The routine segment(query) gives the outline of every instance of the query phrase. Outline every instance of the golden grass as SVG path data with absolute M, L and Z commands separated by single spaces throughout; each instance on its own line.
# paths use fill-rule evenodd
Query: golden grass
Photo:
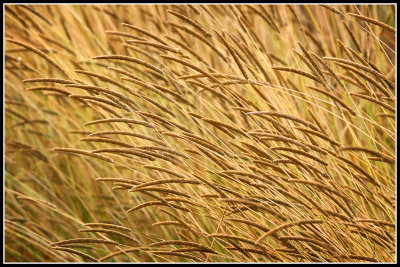
M 389 262 L 396 261 L 396 182 L 396 69 L 395 62 L 396 12 L 394 5 L 5 5 L 5 130 L 5 261 L 10 262 Z

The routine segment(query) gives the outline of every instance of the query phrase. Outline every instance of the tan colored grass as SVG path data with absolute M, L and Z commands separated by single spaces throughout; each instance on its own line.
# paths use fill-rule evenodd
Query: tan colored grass
M 57 92 L 66 95 L 70 95 L 71 93 L 67 91 L 60 88 L 48 86 L 38 86 L 34 87 L 28 88 L 25 90 L 30 91 L 46 91 Z
M 161 145 L 165 145 L 166 144 L 162 141 L 158 139 L 156 139 L 147 135 L 145 135 L 138 133 L 126 131 L 121 131 L 114 130 L 110 131 L 102 131 L 89 134 L 89 136 L 94 136 L 113 135 L 111 134 L 120 135 L 124 135 L 131 136 L 147 140 Z
M 264 239 L 269 236 L 275 233 L 284 229 L 298 225 L 307 224 L 319 224 L 323 223 L 323 220 L 318 220 L 318 219 L 316 220 L 304 220 L 293 222 L 288 222 L 290 223 L 283 224 L 270 230 L 257 239 L 258 240 L 254 243 L 258 244 Z
M 124 55 L 106 55 L 102 56 L 98 56 L 91 58 L 96 60 L 101 59 L 109 59 L 125 61 L 133 62 L 144 66 L 161 74 L 163 74 L 163 71 L 160 69 L 149 63 L 139 59 Z
M 178 240 L 165 240 L 167 241 L 162 241 L 153 243 L 148 245 L 150 247 L 155 246 L 174 245 L 181 245 L 195 247 L 200 248 L 212 253 L 214 252 L 215 254 L 215 251 L 208 247 L 194 242 Z
M 143 29 L 133 25 L 125 23 L 122 23 L 121 25 L 128 28 L 133 29 L 145 35 L 150 37 L 164 45 L 169 45 L 166 42 L 157 36 Z
M 348 15 L 355 17 L 361 20 L 363 20 L 370 23 L 374 24 L 387 30 L 393 33 L 397 32 L 396 31 L 396 29 L 386 24 L 374 19 L 365 16 L 352 13 L 348 13 Z
M 106 244 L 119 245 L 119 243 L 115 241 L 109 240 L 100 239 L 90 238 L 74 238 L 76 239 L 71 239 L 57 242 L 51 243 L 50 246 L 53 247 L 61 246 L 67 244 L 71 244 L 82 243 L 84 244 L 91 243 Z
M 381 101 L 369 96 L 358 93 L 350 93 L 350 95 L 359 97 L 373 102 L 394 113 L 396 112 L 395 108 Z
M 344 15 L 341 11 L 334 7 L 330 5 L 320 5 L 323 7 L 343 17 Z
M 100 227 L 113 228 L 124 231 L 126 231 L 130 232 L 131 230 L 132 229 L 119 225 L 118 225 L 107 223 L 86 223 L 83 225 L 91 227 L 93 226 L 96 227 Z
M 184 207 L 170 203 L 167 204 L 162 202 L 163 201 L 149 201 L 151 202 L 147 202 L 143 203 L 131 208 L 132 209 L 127 210 L 127 212 L 132 212 L 141 209 L 145 207 L 157 205 L 156 206 L 164 205 L 165 206 L 170 206 L 176 209 L 179 209 L 188 212 L 190 212 L 190 210 Z
M 57 63 L 47 55 L 38 49 L 31 45 L 23 42 L 11 39 L 6 39 L 6 41 L 13 43 L 26 48 L 39 55 L 42 57 L 55 67 L 67 77 L 69 78 L 70 77 L 64 69 Z
M 96 158 L 112 163 L 114 162 L 114 160 L 110 158 L 100 155 L 95 154 L 90 151 L 80 150 L 81 149 L 63 148 L 53 148 L 54 151 L 61 152 L 71 153 L 80 154 L 87 156 L 93 157 Z
M 42 262 L 94 261 L 131 262 L 395 262 L 396 164 L 396 78 L 395 5 L 81 5 L 77 6 L 47 5 L 26 6 L 5 4 L 5 66 L 4 86 L 5 120 L 5 249 L 7 261 Z M 66 158 L 50 151 L 56 151 L 80 156 Z M 115 164 L 103 164 L 98 159 Z
M 101 233 L 105 233 L 117 235 L 126 239 L 136 242 L 138 242 L 137 240 L 130 236 L 111 229 L 93 228 L 89 229 L 80 229 L 79 232 L 90 232 Z
M 208 38 L 212 38 L 212 35 L 205 30 L 201 25 L 194 21 L 184 15 L 179 13 L 172 10 L 168 10 L 166 11 L 173 15 L 192 25 L 193 26 L 198 30 L 204 35 Z
M 153 161 L 156 159 L 152 157 L 135 149 L 127 148 L 103 148 L 101 149 L 97 149 L 92 151 L 96 156 L 98 152 L 99 153 L 114 153 L 118 154 L 120 153 L 125 154 L 129 154 L 144 158 Z
M 215 51 L 217 55 L 225 61 L 227 61 L 226 57 L 225 57 L 221 51 L 217 49 L 213 43 L 209 40 L 205 38 L 200 34 L 193 30 L 189 28 L 184 25 L 178 24 L 173 22 L 167 21 L 168 24 L 181 30 L 186 32 L 200 40 L 204 43 L 214 51 Z M 193 52 L 198 56 L 200 56 L 194 50 Z M 203 74 L 205 73 L 200 72 Z
M 29 79 L 26 79 L 21 82 L 27 83 L 34 82 L 34 83 L 39 82 L 47 82 L 54 83 L 69 84 L 73 83 L 72 81 L 56 78 L 33 78 Z
M 145 187 L 152 185 L 164 184 L 173 183 L 183 183 L 194 184 L 198 184 L 200 183 L 196 180 L 192 179 L 185 179 L 180 178 L 176 179 L 168 179 L 153 181 L 141 184 L 133 188 L 136 188 L 134 189 Z
M 70 248 L 64 247 L 55 247 L 52 249 L 62 251 L 78 255 L 88 259 L 94 262 L 100 262 L 97 259 L 87 254 L 80 251 L 75 250 Z

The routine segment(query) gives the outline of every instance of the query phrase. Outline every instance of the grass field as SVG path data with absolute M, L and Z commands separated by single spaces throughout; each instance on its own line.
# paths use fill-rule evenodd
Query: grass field
M 396 5 L 5 5 L 4 60 L 5 148 L 4 173 L 5 219 L 5 262 L 379 262 L 396 262 L 396 152 L 396 51 Z

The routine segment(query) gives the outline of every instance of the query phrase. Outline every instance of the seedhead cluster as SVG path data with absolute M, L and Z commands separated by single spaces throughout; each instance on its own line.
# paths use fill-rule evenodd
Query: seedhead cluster
M 384 5 L 5 5 L 5 243 L 6 261 L 103 262 L 391 262 L 396 261 L 395 218 L 395 152 L 396 130 L 395 5 Z

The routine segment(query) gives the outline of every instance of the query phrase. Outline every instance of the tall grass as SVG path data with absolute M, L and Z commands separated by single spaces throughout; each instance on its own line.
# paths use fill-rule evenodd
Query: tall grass
M 110 262 L 391 262 L 396 261 L 395 210 L 396 73 L 395 64 L 395 5 L 104 5 L 5 5 L 5 261 L 66 262 L 91 261 Z

